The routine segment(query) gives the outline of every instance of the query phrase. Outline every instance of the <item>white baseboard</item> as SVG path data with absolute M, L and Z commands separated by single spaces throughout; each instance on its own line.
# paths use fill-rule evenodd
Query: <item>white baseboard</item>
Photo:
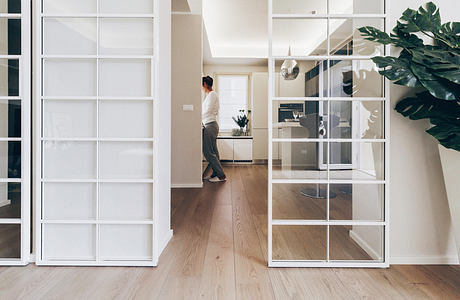
M 7 205 L 11 205 L 11 200 L 3 200 L 1 201 L 0 202 L 0 207 L 7 206 Z
M 429 255 L 425 256 L 395 256 L 390 257 L 390 264 L 395 265 L 459 265 L 459 260 L 456 255 L 452 255 L 440 256 L 434 255 L 430 256 Z
M 377 251 L 370 246 L 365 240 L 354 231 L 350 229 L 349 234 L 350 238 L 356 242 L 373 260 L 382 260 L 383 258 L 379 255 Z
M 187 184 L 171 184 L 171 188 L 203 188 L 203 182 L 199 183 Z

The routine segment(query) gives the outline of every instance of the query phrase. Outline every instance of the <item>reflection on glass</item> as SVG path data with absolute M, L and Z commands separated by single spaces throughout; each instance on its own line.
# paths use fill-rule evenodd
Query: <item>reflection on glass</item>
M 330 144 L 330 178 L 340 180 L 384 180 L 384 143 L 376 142 L 365 142 L 361 143 L 357 142 L 334 142 Z
M 128 1 L 124 0 L 99 0 L 101 13 L 126 14 L 152 14 L 154 9 L 154 1 L 148 0 L 132 0 Z
M 384 201 L 384 185 L 376 184 L 330 184 L 330 219 L 335 220 L 349 220 L 372 221 L 382 221 L 383 217 L 384 209 L 383 205 Z
M 10 142 L 2 141 L 0 144 L 0 178 L 21 178 L 21 142 L 11 141 Z
M 276 14 L 327 14 L 327 0 L 305 0 L 301 1 L 295 0 L 273 0 L 273 13 Z
M 17 13 L 21 13 L 21 0 L 0 0 L 0 13 L 12 13 L 10 14 Z
M 327 226 L 273 226 L 272 231 L 272 256 L 273 260 L 327 260 Z
M 330 108 L 331 112 L 330 115 L 331 121 L 330 130 L 331 138 L 344 139 L 349 139 L 353 138 L 358 139 L 382 139 L 384 136 L 384 102 L 378 101 L 330 101 Z
M 330 60 L 330 77 L 331 97 L 383 97 L 384 95 L 383 91 L 384 81 L 382 76 L 378 72 L 376 65 L 370 60 Z
M 10 218 L 12 219 L 17 218 L 17 219 L 21 218 L 21 183 L 0 183 L 0 218 Z
M 309 142 L 275 142 L 273 145 L 273 179 L 307 179 L 311 180 L 318 179 L 327 179 L 327 143 Z M 291 127 L 285 130 L 292 130 Z
M 332 14 L 384 14 L 384 0 L 329 0 L 329 13 Z
M 96 54 L 96 46 L 97 26 L 95 18 L 62 18 L 58 19 L 50 18 L 44 18 L 44 30 L 46 33 L 44 36 L 44 54 L 51 55 L 69 55 L 74 54 L 87 55 Z
M 6 138 L 8 137 L 13 138 L 17 138 L 21 136 L 21 100 L 0 100 L 0 138 Z
M 285 183 L 281 184 L 273 184 L 272 195 L 272 205 L 273 219 L 277 219 L 284 220 L 288 219 L 307 220 L 326 220 L 327 216 L 327 185 L 323 184 L 290 184 Z
M 21 55 L 21 19 L 14 19 L 0 18 L 0 55 Z M 1 7 L 0 12 L 1 14 Z
M 365 26 L 372 26 L 383 31 L 384 29 L 384 23 L 383 19 L 367 19 L 360 18 L 356 19 L 329 19 L 329 27 L 331 32 L 330 39 L 330 47 L 331 55 L 350 56 L 350 55 L 371 56 L 384 55 L 384 47 L 381 45 L 364 39 L 358 29 Z
M 19 259 L 21 256 L 21 225 L 17 224 L 0 224 L 0 258 L 7 259 Z
M 330 242 L 329 246 L 330 252 L 330 259 L 344 261 L 353 260 L 376 261 L 384 261 L 383 248 L 384 226 L 346 225 L 342 226 L 330 226 Z
M 293 56 L 304 56 L 327 55 L 327 19 L 275 19 L 273 22 L 273 34 L 272 38 L 273 54 L 275 56 L 287 56 L 289 51 L 289 47 L 291 47 L 291 52 Z
M 19 60 L 15 59 L 0 59 L 0 96 L 19 96 Z

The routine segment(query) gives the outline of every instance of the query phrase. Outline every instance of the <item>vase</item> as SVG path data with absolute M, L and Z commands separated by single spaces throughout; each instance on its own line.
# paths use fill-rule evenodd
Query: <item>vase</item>
M 460 152 L 452 149 L 448 149 L 441 145 L 439 145 L 439 151 L 441 162 L 444 178 L 444 182 L 447 194 L 448 201 L 451 218 L 454 231 L 457 248 L 457 252 L 460 261 Z

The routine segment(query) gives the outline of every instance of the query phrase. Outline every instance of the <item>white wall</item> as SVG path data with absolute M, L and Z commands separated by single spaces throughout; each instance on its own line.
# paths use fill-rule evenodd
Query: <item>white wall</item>
M 392 110 L 390 115 L 391 123 L 391 149 L 390 153 L 391 165 L 391 193 L 391 233 L 390 237 L 391 257 L 391 263 L 395 264 L 400 263 L 457 263 L 456 250 L 450 217 L 436 140 L 424 132 L 429 126 L 428 121 L 411 121 Z M 403 11 L 408 7 L 417 8 L 426 2 L 425 0 L 408 0 L 402 1 L 390 0 L 390 21 L 393 28 Z M 460 2 L 455 0 L 437 0 L 436 3 L 440 8 L 443 22 L 459 20 Z M 393 85 L 391 89 L 391 100 L 392 108 L 403 97 L 414 91 L 410 89 Z M 397 55 L 394 49 L 392 55 Z
M 172 15 L 172 123 L 172 185 L 178 187 L 202 187 L 202 144 L 201 109 L 201 82 L 203 61 L 202 54 L 202 19 L 201 15 Z M 194 111 L 183 111 L 183 105 L 194 105 Z

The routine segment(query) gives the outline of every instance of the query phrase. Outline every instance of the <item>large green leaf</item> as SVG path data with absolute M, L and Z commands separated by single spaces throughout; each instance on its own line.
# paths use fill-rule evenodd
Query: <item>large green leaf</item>
M 420 86 L 419 81 L 411 69 L 410 62 L 407 58 L 383 57 L 379 57 L 381 56 L 372 58 L 373 62 L 381 69 L 383 69 L 378 72 L 390 80 L 395 81 L 395 84 L 411 87 L 415 87 Z
M 435 125 L 426 131 L 427 133 L 431 135 L 439 141 L 444 147 L 460 151 L 460 120 L 433 119 L 431 119 L 431 123 Z
M 413 62 L 409 65 L 411 70 L 418 80 L 431 94 L 437 98 L 445 100 L 455 100 L 459 98 L 457 98 L 458 88 L 449 84 L 447 80 L 442 80 L 444 79 L 435 76 L 426 66 Z

